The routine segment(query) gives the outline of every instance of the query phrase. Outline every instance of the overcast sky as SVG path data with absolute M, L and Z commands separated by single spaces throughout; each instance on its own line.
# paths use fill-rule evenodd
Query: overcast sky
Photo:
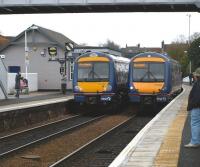
M 74 41 L 79 44 L 84 43 L 91 46 L 97 46 L 102 43 L 105 43 L 108 38 L 113 41 L 122 47 L 125 47 L 126 43 L 129 46 L 134 46 L 140 43 L 142 47 L 160 47 L 162 39 L 166 43 L 170 43 L 176 39 L 177 39 L 180 34 L 185 35 L 188 39 L 189 29 L 189 17 L 186 15 L 189 13 L 91 13 L 87 14 L 43 14 L 21 15 L 0 15 L 0 31 L 2 35 L 13 36 L 17 35 L 33 24 L 40 26 L 59 32 L 63 34 Z M 191 35 L 195 32 L 200 32 L 200 13 L 191 13 Z

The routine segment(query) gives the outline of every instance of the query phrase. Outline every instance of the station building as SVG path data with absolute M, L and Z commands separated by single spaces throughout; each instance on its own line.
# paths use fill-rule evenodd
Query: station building
M 32 26 L 28 28 L 22 32 L 14 38 L 6 45 L 0 48 L 0 55 L 4 55 L 3 61 L 6 67 L 7 67 L 8 73 L 16 73 L 19 71 L 25 73 L 27 66 L 27 73 L 38 73 L 38 90 L 59 90 L 61 86 L 60 63 L 57 61 L 50 61 L 50 57 L 48 52 L 48 48 L 52 47 L 56 48 L 56 53 L 55 58 L 64 58 L 65 52 L 65 42 L 73 42 L 76 46 L 76 43 L 62 34 L 42 27 L 36 25 L 32 25 Z M 27 65 L 25 63 L 25 38 L 28 50 L 28 58 Z M 68 87 L 71 88 L 71 80 L 70 75 L 67 75 Z M 70 71 L 70 62 L 66 64 L 67 71 Z M 26 38 L 24 37 L 26 33 Z
M 71 60 L 66 62 L 66 71 L 67 89 L 70 90 L 72 89 L 73 69 L 74 62 L 77 57 L 86 52 L 97 51 L 112 54 L 116 56 L 123 56 L 119 50 L 114 50 L 107 47 L 83 46 L 79 46 L 73 41 L 62 34 L 36 25 L 32 25 L 32 26 L 28 28 L 15 37 L 10 40 L 7 44 L 0 47 L 0 55 L 3 55 L 3 61 L 8 71 L 9 75 L 13 73 L 13 77 L 19 70 L 22 74 L 26 72 L 26 66 L 27 68 L 28 77 L 30 75 L 37 74 L 38 90 L 61 90 L 61 81 L 62 77 L 60 73 L 60 69 L 61 65 L 56 59 L 64 59 L 65 55 L 65 43 L 71 42 L 75 44 L 75 48 L 71 55 Z M 56 54 L 53 58 L 49 54 L 49 48 L 56 48 Z M 27 60 L 25 60 L 25 46 L 25 42 L 27 45 L 28 51 L 28 65 Z

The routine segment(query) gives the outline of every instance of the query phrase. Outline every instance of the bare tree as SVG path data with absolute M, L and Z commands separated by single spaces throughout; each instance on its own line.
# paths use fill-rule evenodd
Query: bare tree
M 172 44 L 176 44 L 181 43 L 182 44 L 183 43 L 187 43 L 187 38 L 182 34 L 178 36 L 172 43 Z
M 192 42 L 200 37 L 200 33 L 198 32 L 196 32 L 192 34 L 190 38 L 191 39 L 191 43 Z
M 80 43 L 79 46 L 87 46 L 89 44 L 85 43 Z
M 111 49 L 120 50 L 120 45 L 119 45 L 112 41 L 108 39 L 106 42 L 106 43 L 98 45 L 102 47 L 107 47 Z
M 180 35 L 171 43 L 175 44 L 179 44 L 188 43 L 188 38 L 183 35 Z M 199 38 L 200 37 L 200 33 L 198 32 L 193 33 L 190 37 L 190 41 L 191 39 L 190 43 Z

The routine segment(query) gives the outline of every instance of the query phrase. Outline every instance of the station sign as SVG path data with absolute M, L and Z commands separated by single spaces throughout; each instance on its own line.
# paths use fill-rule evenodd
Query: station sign
M 56 56 L 57 56 L 57 48 L 55 47 L 48 47 L 48 52 L 51 57 Z
M 69 42 L 65 43 L 66 52 L 67 51 L 73 51 L 74 49 L 74 43 L 70 42 Z

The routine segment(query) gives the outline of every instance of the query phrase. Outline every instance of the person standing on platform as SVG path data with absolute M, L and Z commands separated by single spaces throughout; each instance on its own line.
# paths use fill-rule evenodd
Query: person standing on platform
M 194 79 L 195 81 L 190 93 L 189 96 L 187 110 L 191 112 L 191 138 L 190 143 L 185 145 L 186 148 L 195 148 L 200 146 L 200 67 L 198 68 L 197 68 L 193 74 Z
M 16 75 L 15 80 L 15 85 L 16 93 L 15 97 L 19 98 L 20 88 L 20 81 L 22 77 L 21 76 L 20 72 L 19 71 Z

